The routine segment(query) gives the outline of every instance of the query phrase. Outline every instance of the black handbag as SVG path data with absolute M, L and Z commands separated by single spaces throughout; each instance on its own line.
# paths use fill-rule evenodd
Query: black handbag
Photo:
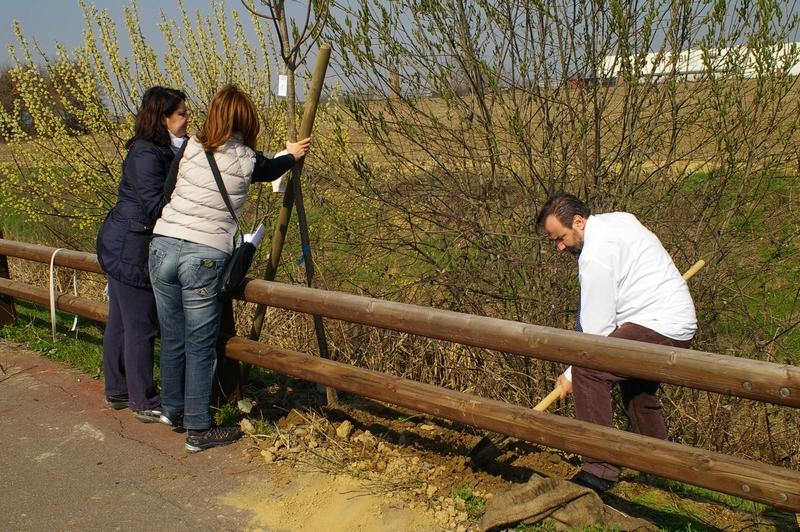
M 230 299 L 238 289 L 242 283 L 248 271 L 253 260 L 256 248 L 251 242 L 245 242 L 234 249 L 224 271 L 221 274 L 218 286 L 218 298 L 222 300 Z
M 217 295 L 219 299 L 224 300 L 230 299 L 239 288 L 243 281 L 255 256 L 256 246 L 249 242 L 243 242 L 234 248 L 225 268 L 220 276 Z M 223 199 L 234 220 L 239 228 L 238 219 L 230 202 L 229 196 L 223 182 L 212 152 L 205 151 L 211 169 Z

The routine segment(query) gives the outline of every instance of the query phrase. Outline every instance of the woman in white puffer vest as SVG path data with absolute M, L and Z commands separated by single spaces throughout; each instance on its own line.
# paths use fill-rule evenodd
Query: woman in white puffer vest
M 285 151 L 270 159 L 254 149 L 260 126 L 255 106 L 247 95 L 233 86 L 227 86 L 216 93 L 211 101 L 203 130 L 189 140 L 180 163 L 174 191 L 154 229 L 150 250 L 150 276 L 155 296 L 161 328 L 161 348 L 162 422 L 171 426 L 184 426 L 187 430 L 186 451 L 193 452 L 231 443 L 241 436 L 238 427 L 214 427 L 209 405 L 216 366 L 216 343 L 220 325 L 221 303 L 217 296 L 218 280 L 230 257 L 237 225 L 226 205 L 209 165 L 206 152 L 212 153 L 236 215 L 240 215 L 250 183 L 277 180 L 308 152 L 310 137 L 295 143 L 287 142 Z

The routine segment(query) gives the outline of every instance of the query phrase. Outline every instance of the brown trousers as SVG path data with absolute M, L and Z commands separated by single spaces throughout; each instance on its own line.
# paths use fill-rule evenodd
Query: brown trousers
M 635 432 L 662 440 L 668 437 L 661 410 L 661 404 L 656 396 L 660 383 L 623 376 L 602 371 L 577 367 L 572 367 L 573 393 L 577 419 L 608 427 L 613 425 L 613 417 L 611 391 L 614 384 L 619 384 L 622 401 Z M 687 349 L 692 340 L 678 341 L 664 336 L 648 328 L 631 323 L 625 323 L 608 336 Z M 619 480 L 620 467 L 584 456 L 583 470 L 596 476 L 614 482 Z

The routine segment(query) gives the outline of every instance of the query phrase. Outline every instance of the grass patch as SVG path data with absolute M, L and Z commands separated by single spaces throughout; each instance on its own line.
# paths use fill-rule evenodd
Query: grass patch
M 65 362 L 96 378 L 102 378 L 103 366 L 103 354 L 102 350 L 103 332 L 96 324 L 84 318 L 79 318 L 76 330 L 71 332 L 75 316 L 61 311 L 56 311 L 56 342 L 52 338 L 50 319 L 50 308 L 20 299 L 15 299 L 15 305 L 17 316 L 17 323 L 0 328 L 0 337 L 13 342 L 26 344 L 29 348 L 53 360 Z
M 770 506 L 729 495 L 693 485 L 657 477 L 653 477 L 653 483 L 657 486 L 665 490 L 676 493 L 695 495 L 704 499 L 759 516 L 764 516 L 774 512 L 774 508 Z
M 279 432 L 275 423 L 266 419 L 262 418 L 256 419 L 248 417 L 248 419 L 252 424 L 255 430 L 255 434 L 264 435 L 270 435 L 275 434 Z
M 53 360 L 64 362 L 97 379 L 104 380 L 103 361 L 103 324 L 79 317 L 74 331 L 75 315 L 56 310 L 56 342 L 53 341 L 49 307 L 21 299 L 15 298 L 15 307 L 18 323 L 0 327 L 0 337 L 12 342 L 24 344 L 30 349 Z M 160 342 L 156 338 L 154 353 L 154 379 L 158 387 L 160 379 Z
M 237 426 L 241 417 L 236 403 L 232 401 L 232 402 L 225 404 L 214 412 L 214 417 L 216 425 L 221 426 Z
M 29 223 L 25 215 L 4 208 L 0 208 L 0 231 L 2 231 L 4 238 L 24 242 L 37 242 L 41 236 L 38 232 L 42 232 L 43 228 L 37 230 L 38 224 Z
M 454 499 L 460 499 L 464 501 L 465 509 L 469 518 L 472 520 L 477 520 L 483 515 L 486 503 L 486 499 L 473 494 L 471 489 L 468 485 L 464 485 L 452 492 Z
M 265 387 L 271 384 L 280 384 L 283 375 L 272 370 L 255 365 L 251 365 L 244 384 L 250 384 L 256 386 Z
M 556 532 L 556 528 L 549 524 L 543 523 L 532 525 L 519 524 L 513 530 L 516 532 Z M 597 525 L 591 526 L 587 525 L 582 529 L 576 529 L 576 532 L 618 532 L 618 529 L 611 527 L 604 527 L 601 525 Z

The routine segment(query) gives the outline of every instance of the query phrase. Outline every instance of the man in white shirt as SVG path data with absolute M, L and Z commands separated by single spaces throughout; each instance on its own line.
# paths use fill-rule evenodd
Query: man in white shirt
M 587 333 L 684 348 L 688 347 L 696 331 L 696 317 L 693 303 L 686 283 L 656 236 L 639 223 L 633 215 L 622 212 L 592 215 L 588 206 L 571 194 L 559 194 L 548 199 L 537 218 L 537 227 L 547 233 L 561 251 L 570 252 L 578 258 L 580 293 L 579 330 Z M 562 399 L 572 392 L 577 419 L 611 427 L 613 422 L 611 391 L 614 384 L 619 384 L 622 399 L 633 428 L 637 433 L 662 439 L 668 438 L 657 394 L 659 383 L 586 368 L 570 367 L 557 380 L 562 389 Z M 620 467 L 584 456 L 583 468 L 571 481 L 602 493 L 618 481 Z

